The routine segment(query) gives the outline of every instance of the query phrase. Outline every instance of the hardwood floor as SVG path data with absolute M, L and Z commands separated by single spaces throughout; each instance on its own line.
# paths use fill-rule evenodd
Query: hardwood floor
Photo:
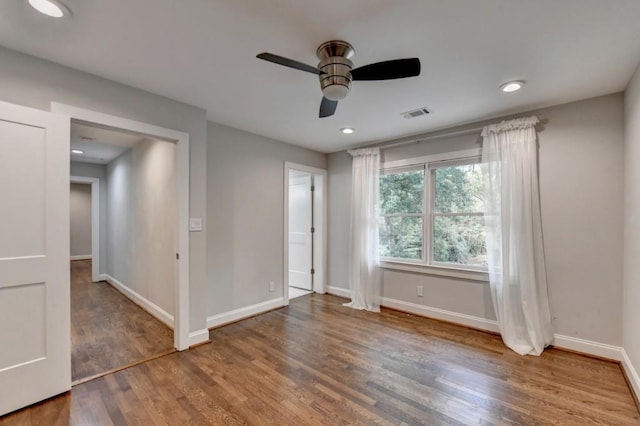
M 172 349 L 173 345 L 173 332 L 163 324 L 127 298 L 107 283 L 91 283 L 91 261 L 71 261 L 71 325 L 72 347 L 72 382 L 126 365 Z
M 281 425 L 396 424 L 455 425 L 465 424 L 578 425 L 597 424 L 630 425 L 639 423 L 639 415 L 618 364 L 553 349 L 546 350 L 541 357 L 521 357 L 505 348 L 499 337 L 453 325 L 384 309 L 380 315 L 341 307 L 344 300 L 333 296 L 314 294 L 294 299 L 288 307 L 210 331 L 212 343 L 181 353 L 175 353 L 75 387 L 71 392 L 0 419 L 2 425 L 71 424 L 173 424 Z

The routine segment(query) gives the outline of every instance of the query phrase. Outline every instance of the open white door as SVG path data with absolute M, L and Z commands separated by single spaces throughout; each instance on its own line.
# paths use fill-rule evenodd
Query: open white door
M 0 416 L 71 389 L 70 352 L 70 296 L 68 259 L 69 251 L 69 119 L 48 112 L 0 102 Z
M 312 202 L 311 179 L 311 175 L 293 175 L 293 171 L 289 181 L 289 213 L 288 217 L 289 223 L 289 286 L 295 287 L 307 290 L 312 290 L 312 234 L 311 230 L 312 224 Z

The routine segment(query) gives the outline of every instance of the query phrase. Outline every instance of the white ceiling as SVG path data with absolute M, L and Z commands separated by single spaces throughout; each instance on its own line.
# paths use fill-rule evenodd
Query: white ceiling
M 112 161 L 144 139 L 142 136 L 129 134 L 117 131 L 83 125 L 82 124 L 72 123 L 71 128 L 71 150 L 76 149 L 84 151 L 83 155 L 71 153 L 71 161 L 99 164 L 107 164 Z
M 209 120 L 328 153 L 354 145 L 409 135 L 509 113 L 601 95 L 623 90 L 640 58 L 640 1 L 636 0 L 312 0 L 108 0 L 64 0 L 73 13 L 71 19 L 55 20 L 36 14 L 24 0 L 3 0 L 0 6 L 0 43 L 5 46 L 207 109 Z M 420 57 L 423 71 L 418 78 L 381 82 L 356 82 L 348 98 L 340 103 L 336 115 L 322 120 L 317 117 L 321 93 L 316 76 L 258 60 L 254 55 L 266 51 L 316 65 L 315 47 L 329 39 L 344 39 L 356 47 L 355 66 L 396 58 Z M 498 92 L 498 85 L 511 79 L 524 79 L 528 83 L 522 91 L 509 95 Z M 399 113 L 426 105 L 433 111 L 430 116 L 406 120 Z M 354 135 L 342 135 L 337 130 L 347 125 L 357 128 Z

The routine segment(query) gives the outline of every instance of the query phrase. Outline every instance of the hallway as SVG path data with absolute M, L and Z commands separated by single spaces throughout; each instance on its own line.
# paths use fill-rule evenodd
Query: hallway
M 91 260 L 71 261 L 71 336 L 72 358 L 72 382 L 95 376 L 172 350 L 173 346 L 173 334 L 171 330 L 127 298 L 106 282 L 91 283 Z

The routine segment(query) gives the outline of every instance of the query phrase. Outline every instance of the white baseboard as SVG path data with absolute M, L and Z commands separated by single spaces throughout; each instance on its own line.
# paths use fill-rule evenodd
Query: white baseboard
M 497 321 L 455 312 L 413 303 L 384 297 L 381 297 L 381 306 L 421 316 L 445 321 L 487 331 L 499 333 Z M 327 291 L 331 294 L 342 297 L 351 298 L 350 290 L 341 287 L 329 286 Z
M 446 310 L 394 299 L 382 297 L 381 302 L 382 306 L 422 316 L 445 321 L 496 333 L 500 332 L 496 321 L 474 316 Z
M 332 286 L 328 286 L 326 291 L 330 294 L 337 296 L 346 298 L 350 298 L 351 296 L 350 290 L 344 288 Z
M 554 339 L 553 346 L 560 348 L 567 349 L 578 352 L 592 355 L 617 361 L 621 361 L 623 349 L 620 347 L 588 340 L 578 338 L 559 334 L 554 334 Z
M 417 315 L 445 321 L 495 333 L 499 333 L 497 321 L 427 306 L 399 300 L 384 297 L 380 300 L 382 306 Z M 559 334 L 555 334 L 553 345 L 556 347 L 622 362 L 625 363 L 623 356 L 624 350 L 620 347 Z M 329 286 L 328 291 L 329 293 L 337 296 L 350 298 L 350 290 L 339 287 Z M 640 392 L 640 379 L 637 380 L 638 389 Z M 635 378 L 638 378 L 637 373 Z
M 190 332 L 188 336 L 188 346 L 194 346 L 208 341 L 209 339 L 209 330 L 207 329 L 203 329 L 194 332 Z
M 284 297 L 280 297 L 275 299 L 244 307 L 223 313 L 207 317 L 207 327 L 212 328 L 240 320 L 246 318 L 274 309 L 284 306 Z
M 92 255 L 90 254 L 86 255 L 80 255 L 70 256 L 70 260 L 72 261 L 77 260 L 92 260 Z
M 104 274 L 106 281 L 117 289 L 127 297 L 157 319 L 172 329 L 174 328 L 174 317 L 170 314 L 155 304 L 126 286 L 114 278 L 107 274 Z
M 381 305 L 387 307 L 414 314 L 458 324 L 490 332 L 499 333 L 499 329 L 497 321 L 441 309 L 383 297 L 381 301 Z M 591 355 L 616 361 L 621 361 L 623 349 L 620 347 L 588 340 L 558 334 L 554 334 L 554 340 L 553 345 L 558 348 L 566 349 L 585 354 Z
M 623 348 L 622 351 L 622 358 L 621 362 L 622 366 L 631 385 L 632 390 L 635 394 L 637 400 L 640 400 L 640 377 L 637 372 L 627 354 Z
M 108 275 L 106 274 L 100 274 L 99 276 L 99 280 L 102 281 L 107 281 L 107 279 Z

